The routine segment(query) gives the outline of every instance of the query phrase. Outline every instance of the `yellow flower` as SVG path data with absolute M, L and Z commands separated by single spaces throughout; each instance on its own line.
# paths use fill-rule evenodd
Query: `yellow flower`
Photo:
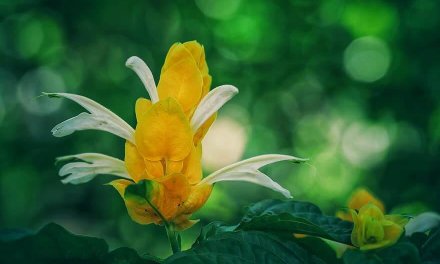
M 354 246 L 358 247 L 362 250 L 370 250 L 393 245 L 401 236 L 404 230 L 403 226 L 407 223 L 407 219 L 403 217 L 395 215 L 384 215 L 381 209 L 371 202 L 360 208 L 359 213 L 352 209 L 350 209 L 354 223 L 354 227 L 351 235 L 351 239 Z
M 301 162 L 306 160 L 286 155 L 271 154 L 258 156 L 230 165 L 203 178 L 201 161 L 202 149 L 201 141 L 215 119 L 217 111 L 239 91 L 233 85 L 222 85 L 210 91 L 211 81 L 203 47 L 195 41 L 176 43 L 170 48 L 161 71 L 160 79 L 157 88 L 151 70 L 139 57 L 130 57 L 125 64 L 137 73 L 152 100 L 140 97 L 136 102 L 135 109 L 137 124 L 135 129 L 109 110 L 90 99 L 77 95 L 64 93 L 48 94 L 50 96 L 67 98 L 76 102 L 85 108 L 90 113 L 82 113 L 55 126 L 51 133 L 58 137 L 65 136 L 79 130 L 92 129 L 107 131 L 125 139 L 125 161 L 101 154 L 87 153 L 62 157 L 58 159 L 64 161 L 76 159 L 81 161 L 66 164 L 60 170 L 60 176 L 67 176 L 61 182 L 77 184 L 89 181 L 99 174 L 112 174 L 121 178 L 108 183 L 116 189 L 124 200 L 129 214 L 133 220 L 141 224 L 158 224 L 171 223 L 176 229 L 185 229 L 197 222 L 188 218 L 202 206 L 209 197 L 214 183 L 222 181 L 245 181 L 265 186 L 290 198 L 290 192 L 259 171 L 260 167 L 276 162 L 286 160 Z
M 359 210 L 362 207 L 370 202 L 375 205 L 383 212 L 385 212 L 385 208 L 381 200 L 380 200 L 365 188 L 357 188 L 353 193 L 349 199 L 348 204 L 347 204 L 349 209 Z M 348 221 L 352 221 L 352 216 L 350 212 L 344 211 L 341 210 L 336 213 L 336 216 L 344 220 Z

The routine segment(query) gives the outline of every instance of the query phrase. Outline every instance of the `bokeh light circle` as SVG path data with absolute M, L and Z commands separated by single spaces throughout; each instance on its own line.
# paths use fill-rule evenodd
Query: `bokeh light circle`
M 269 1 L 256 1 L 249 5 L 243 5 L 235 15 L 228 19 L 220 21 L 213 27 L 216 46 L 221 55 L 230 60 L 245 60 L 255 62 L 259 62 L 269 60 L 276 60 L 279 55 L 276 51 L 278 50 L 280 45 L 285 41 L 282 31 L 285 24 L 285 17 L 281 15 L 280 8 Z
M 39 115 L 46 115 L 55 111 L 61 106 L 62 100 L 54 100 L 49 103 L 45 100 L 38 98 L 43 92 L 65 92 L 65 85 L 64 81 L 60 75 L 51 69 L 46 67 L 42 67 L 29 72 L 24 75 L 19 82 L 17 88 L 17 96 L 18 100 L 21 104 L 28 112 Z
M 202 160 L 205 167 L 208 171 L 213 171 L 235 162 L 239 161 L 244 151 L 247 140 L 246 128 L 234 119 L 227 117 L 217 119 L 210 129 L 203 141 L 203 153 Z
M 377 125 L 369 125 L 362 123 L 352 123 L 344 133 L 342 141 L 342 150 L 345 157 L 352 165 L 362 168 L 369 168 L 383 160 L 390 145 L 390 138 L 387 130 L 383 126 Z
M 197 6 L 203 13 L 205 15 L 210 18 L 219 19 L 227 19 L 234 15 L 237 11 L 240 5 L 241 1 L 242 0 L 225 0 L 221 1 L 213 0 L 195 0 L 195 2 Z
M 60 61 L 65 50 L 64 37 L 64 33 L 59 23 L 53 18 L 45 14 L 33 12 L 18 14 L 12 15 L 8 17 L 0 23 L 0 51 L 10 56 L 22 59 L 36 60 L 42 64 L 54 63 Z
M 33 21 L 29 20 L 24 24 L 22 30 L 18 31 L 17 42 L 17 46 L 20 52 L 24 58 L 29 58 L 36 54 L 39 51 L 44 40 L 44 35 L 43 26 L 40 21 L 37 20 Z
M 360 37 L 368 35 L 380 36 L 386 39 L 390 39 L 396 31 L 399 20 L 399 15 L 396 8 L 385 1 L 372 0 L 370 1 L 347 1 L 331 0 L 327 2 L 333 2 L 333 17 L 337 11 L 336 6 L 342 9 L 342 13 L 340 18 L 338 18 L 339 22 L 355 37 Z
M 390 51 L 386 43 L 382 40 L 378 38 L 370 36 L 359 38 L 351 42 L 344 52 L 344 57 L 343 59 L 345 70 L 352 79 L 363 82 L 373 82 L 378 80 L 385 76 L 389 68 L 391 60 L 391 56 Z

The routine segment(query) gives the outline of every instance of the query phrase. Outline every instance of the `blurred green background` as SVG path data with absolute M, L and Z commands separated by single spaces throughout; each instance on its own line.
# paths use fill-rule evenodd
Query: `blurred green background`
M 311 1 L 216 0 L 174 1 L 66 1 L 0 0 L 0 227 L 25 227 L 35 229 L 49 222 L 57 222 L 74 232 L 106 238 L 112 247 L 131 246 L 143 253 L 165 256 L 170 253 L 164 230 L 156 226 L 141 226 L 131 221 L 119 196 L 112 188 L 104 185 L 111 177 L 101 176 L 85 185 L 63 185 L 59 180 L 54 160 L 57 156 L 87 152 L 98 152 L 123 158 L 124 140 L 107 133 L 95 131 L 79 132 L 62 139 L 51 137 L 50 128 L 83 110 L 73 102 L 36 97 L 43 92 L 61 91 L 85 95 L 105 105 L 134 126 L 134 100 L 147 94 L 137 76 L 123 65 L 132 54 L 144 58 L 157 79 L 168 48 L 175 42 L 196 39 L 205 46 L 214 87 L 226 83 L 236 85 L 241 92 L 221 110 L 217 121 L 204 141 L 204 162 L 206 174 L 237 160 L 265 153 L 284 153 L 312 159 L 307 165 L 277 164 L 264 168 L 265 172 L 290 190 L 296 199 L 313 201 L 330 214 L 343 205 L 355 187 L 367 186 L 383 200 L 389 210 L 412 213 L 428 210 L 440 211 L 440 32 L 440 2 L 435 0 L 353 1 L 333 0 Z M 248 183 L 219 183 L 206 206 L 195 215 L 204 224 L 215 219 L 233 224 L 247 204 L 266 198 L 282 198 L 277 193 Z M 183 234 L 184 247 L 188 247 L 200 231 L 200 223 Z

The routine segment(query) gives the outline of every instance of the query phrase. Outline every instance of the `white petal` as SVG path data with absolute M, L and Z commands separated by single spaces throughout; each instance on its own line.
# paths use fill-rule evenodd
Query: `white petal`
M 248 182 L 263 186 L 273 190 L 280 193 L 284 196 L 288 198 L 292 197 L 289 191 L 278 184 L 269 177 L 263 173 L 259 171 L 254 171 L 248 170 L 250 171 L 236 171 L 224 173 L 219 175 L 215 178 L 215 182 L 226 181 L 241 181 Z
M 156 86 L 153 75 L 151 71 L 144 61 L 138 57 L 134 56 L 132 56 L 127 60 L 125 65 L 136 73 L 141 80 L 149 95 L 152 102 L 153 103 L 159 101 L 159 98 Z
M 198 106 L 195 111 L 193 116 L 191 120 L 191 126 L 193 131 L 197 131 L 200 126 L 217 111 L 227 102 L 235 95 L 238 93 L 238 89 L 231 85 L 222 85 L 212 90 L 203 98 Z
M 440 225 L 440 215 L 434 212 L 424 212 L 426 213 L 422 213 L 409 221 L 405 226 L 405 232 L 406 236 L 410 236 L 414 233 L 419 232 L 425 232 Z
M 112 157 L 97 153 L 82 153 L 84 154 L 73 155 L 61 157 L 57 158 L 57 161 L 65 161 L 75 159 L 81 160 L 82 161 L 71 162 L 66 164 L 60 169 L 59 174 L 62 177 L 66 177 L 61 182 L 65 184 L 69 183 L 74 184 L 79 184 L 87 182 L 91 180 L 99 174 L 109 174 L 117 176 L 128 179 L 131 179 L 126 169 L 123 161 Z
M 99 153 L 82 153 L 80 154 L 70 155 L 58 157 L 56 158 L 56 162 L 61 162 L 76 159 L 84 161 L 90 163 L 98 162 L 102 164 L 113 164 L 124 165 L 124 163 L 122 160 L 106 155 Z
M 131 141 L 133 135 L 116 124 L 112 122 L 112 120 L 107 118 L 103 116 L 99 116 L 87 113 L 80 113 L 79 115 L 69 119 L 57 125 L 51 130 L 52 134 L 56 137 L 63 137 L 71 134 L 76 131 L 85 130 L 99 130 L 106 131 L 123 138 Z
M 258 156 L 230 165 L 215 172 L 203 179 L 199 184 L 207 183 L 211 184 L 222 181 L 244 181 L 253 183 L 264 186 L 278 192 L 279 192 L 289 199 L 291 197 L 290 192 L 281 186 L 266 175 L 259 171 L 258 169 L 266 165 L 277 162 L 286 160 L 298 163 L 307 161 L 307 159 L 303 159 L 287 155 L 273 154 L 264 155 Z
M 76 130 L 95 129 L 107 131 L 123 138 L 135 144 L 134 137 L 134 129 L 122 119 L 108 109 L 96 102 L 86 97 L 78 95 L 65 93 L 43 93 L 50 97 L 61 97 L 69 99 L 79 104 L 92 114 L 82 113 L 77 116 L 67 120 L 59 124 L 52 129 L 53 136 L 65 136 L 71 134 Z

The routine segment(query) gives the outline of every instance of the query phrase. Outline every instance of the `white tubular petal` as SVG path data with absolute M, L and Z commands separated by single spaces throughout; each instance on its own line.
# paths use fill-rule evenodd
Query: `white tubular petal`
M 212 90 L 203 98 L 198 106 L 195 111 L 193 116 L 191 120 L 191 126 L 193 131 L 197 131 L 200 126 L 217 111 L 227 102 L 235 95 L 238 93 L 238 89 L 231 85 L 222 85 Z
M 125 165 L 123 161 L 112 157 L 97 153 L 82 153 L 84 154 L 73 155 L 61 157 L 57 158 L 57 161 L 65 161 L 75 159 L 82 160 L 75 162 L 67 163 L 60 169 L 59 174 L 62 177 L 66 177 L 61 180 L 64 184 L 70 183 L 73 184 L 81 184 L 87 182 L 91 180 L 99 174 L 109 174 L 117 176 L 128 179 L 131 179 L 126 170 Z
M 263 186 L 273 190 L 280 193 L 284 196 L 288 198 L 292 197 L 289 191 L 274 181 L 269 177 L 263 173 L 259 171 L 243 170 L 245 171 L 230 172 L 219 175 L 216 177 L 215 182 L 226 181 L 241 181 L 248 182 Z
M 69 119 L 57 125 L 51 130 L 52 134 L 56 137 L 63 137 L 71 134 L 76 131 L 85 130 L 99 130 L 106 131 L 130 141 L 132 141 L 132 134 L 122 128 L 104 116 L 99 116 L 87 113 L 81 113 L 79 115 Z
M 405 232 L 406 236 L 410 236 L 414 233 L 419 232 L 425 232 L 440 225 L 440 215 L 434 212 L 424 212 L 426 213 L 422 213 L 409 221 L 405 226 Z
M 199 184 L 205 184 L 203 183 L 212 184 L 221 181 L 244 181 L 254 183 L 269 188 L 282 194 L 287 198 L 291 198 L 290 192 L 281 186 L 266 175 L 259 171 L 258 169 L 266 165 L 285 160 L 292 161 L 298 163 L 307 161 L 307 159 L 303 159 L 287 155 L 273 154 L 264 155 L 258 156 L 230 165 L 215 172 L 203 179 Z
M 92 114 L 82 113 L 77 116 L 67 120 L 59 124 L 52 129 L 54 136 L 60 137 L 68 135 L 78 130 L 92 129 L 103 130 L 112 133 L 125 139 L 135 144 L 134 137 L 134 129 L 122 119 L 108 109 L 96 102 L 86 97 L 78 95 L 65 93 L 42 93 L 50 97 L 61 97 L 69 99 L 79 104 Z
M 70 160 L 74 159 L 78 159 L 89 163 L 98 162 L 103 163 L 114 164 L 119 163 L 119 165 L 124 165 L 124 163 L 122 160 L 106 155 L 98 153 L 82 153 L 80 154 L 70 155 L 59 157 L 56 158 L 56 162 L 61 162 Z
M 143 60 L 136 56 L 132 56 L 127 60 L 125 65 L 136 73 L 141 80 L 149 95 L 152 102 L 153 103 L 159 101 L 159 98 L 156 86 L 152 72 Z

